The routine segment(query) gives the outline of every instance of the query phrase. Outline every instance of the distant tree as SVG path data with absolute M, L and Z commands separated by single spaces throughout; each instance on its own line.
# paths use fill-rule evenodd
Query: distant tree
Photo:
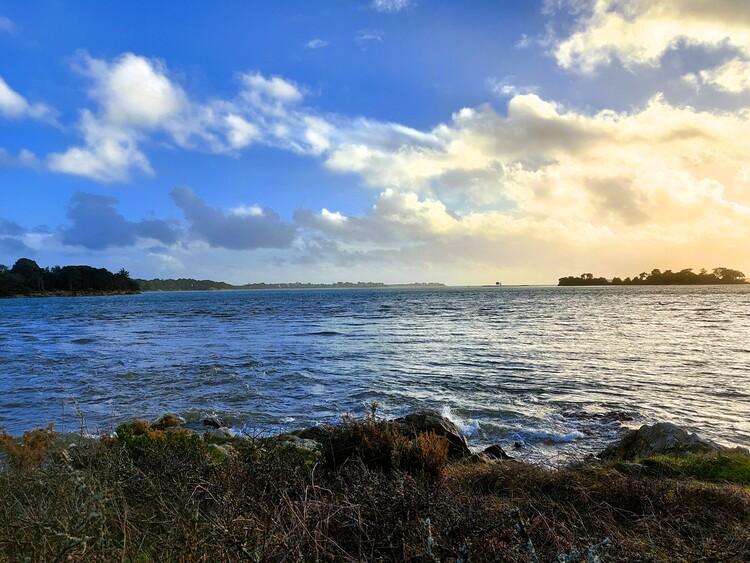
M 27 289 L 31 291 L 44 291 L 44 281 L 43 277 L 44 271 L 35 261 L 27 258 L 20 258 L 11 269 L 11 273 L 15 274 L 20 277 L 22 285 Z
M 713 270 L 714 275 L 723 283 L 739 283 L 744 282 L 746 277 L 745 274 L 740 271 L 728 268 L 720 267 Z
M 611 282 L 612 285 L 621 285 L 623 284 L 623 280 L 622 279 L 618 277 L 614 277 Z M 628 279 L 629 281 L 629 278 Z

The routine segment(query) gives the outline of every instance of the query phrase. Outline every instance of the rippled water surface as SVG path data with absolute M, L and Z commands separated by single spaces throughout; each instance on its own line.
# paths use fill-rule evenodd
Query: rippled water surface
M 362 413 L 376 400 L 384 417 L 422 408 L 435 408 L 454 418 L 475 447 L 492 442 L 524 445 L 518 454 L 551 458 L 594 452 L 625 427 L 664 419 L 691 427 L 703 435 L 726 444 L 750 446 L 750 286 L 573 288 L 533 287 L 151 293 L 131 296 L 0 300 L 0 420 L 13 434 L 52 420 L 72 431 L 84 416 L 89 429 L 109 430 L 125 419 L 175 412 L 190 420 L 216 412 L 236 428 L 252 432 L 269 432 L 335 420 L 345 412 Z

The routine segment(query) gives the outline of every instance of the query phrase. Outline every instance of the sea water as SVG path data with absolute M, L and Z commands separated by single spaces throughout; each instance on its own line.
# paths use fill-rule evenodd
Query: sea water
M 213 413 L 240 432 L 265 434 L 339 420 L 344 414 L 363 415 L 377 401 L 377 416 L 392 417 L 420 409 L 434 409 L 454 420 L 474 448 L 497 442 L 526 458 L 565 459 L 596 452 L 627 428 L 658 421 L 672 421 L 726 445 L 750 445 L 750 286 L 573 287 L 403 288 L 331 290 L 276 290 L 155 293 L 128 296 L 12 299 L 0 300 L 0 422 L 13 434 L 55 421 L 58 429 L 109 432 L 119 423 L 137 417 L 152 419 L 170 411 L 192 421 Z

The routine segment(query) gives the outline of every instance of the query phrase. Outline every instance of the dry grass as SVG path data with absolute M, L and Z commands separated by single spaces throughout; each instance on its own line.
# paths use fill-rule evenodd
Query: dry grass
M 237 440 L 217 444 L 163 425 L 138 422 L 120 428 L 116 439 L 83 442 L 73 449 L 53 443 L 52 429 L 37 430 L 20 440 L 2 437 L 6 460 L 0 476 L 0 560 L 61 561 L 457 561 L 531 561 L 526 539 L 530 539 L 539 561 L 553 561 L 560 554 L 611 539 L 601 561 L 745 561 L 750 559 L 750 493 L 740 485 L 697 480 L 673 470 L 670 476 L 627 472 L 608 465 L 551 471 L 515 462 L 468 464 L 448 463 L 444 440 L 428 434 L 411 441 L 374 417 L 364 421 L 348 421 L 326 433 L 320 453 L 260 440 Z

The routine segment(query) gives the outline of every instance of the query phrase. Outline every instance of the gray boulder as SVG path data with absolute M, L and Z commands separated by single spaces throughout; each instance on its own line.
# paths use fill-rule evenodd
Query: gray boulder
M 415 438 L 418 434 L 434 432 L 438 436 L 443 436 L 448 440 L 449 446 L 448 455 L 450 459 L 461 459 L 470 456 L 471 452 L 468 447 L 466 440 L 460 433 L 454 423 L 447 418 L 433 411 L 419 411 L 394 420 L 393 423 L 397 425 L 403 433 L 411 438 Z
M 512 460 L 513 458 L 504 451 L 500 445 L 494 444 L 484 449 L 482 453 L 483 454 L 493 460 Z
M 629 461 L 659 455 L 666 455 L 681 456 L 696 453 L 707 453 L 719 451 L 726 449 L 713 442 L 701 438 L 695 433 L 691 433 L 684 428 L 668 422 L 662 422 L 650 426 L 645 424 L 637 430 L 629 430 L 620 441 L 610 445 L 598 454 L 599 459 L 614 461 Z
M 200 436 L 208 435 L 220 438 L 232 438 L 236 437 L 236 433 L 230 428 L 222 426 L 216 427 L 212 425 L 208 425 L 201 421 L 194 421 L 190 422 L 184 422 L 177 428 L 190 431 L 197 433 Z
M 321 448 L 319 444 L 315 439 L 302 438 L 293 434 L 286 434 L 280 436 L 277 442 L 279 445 L 293 447 L 299 449 L 310 451 L 317 451 Z

